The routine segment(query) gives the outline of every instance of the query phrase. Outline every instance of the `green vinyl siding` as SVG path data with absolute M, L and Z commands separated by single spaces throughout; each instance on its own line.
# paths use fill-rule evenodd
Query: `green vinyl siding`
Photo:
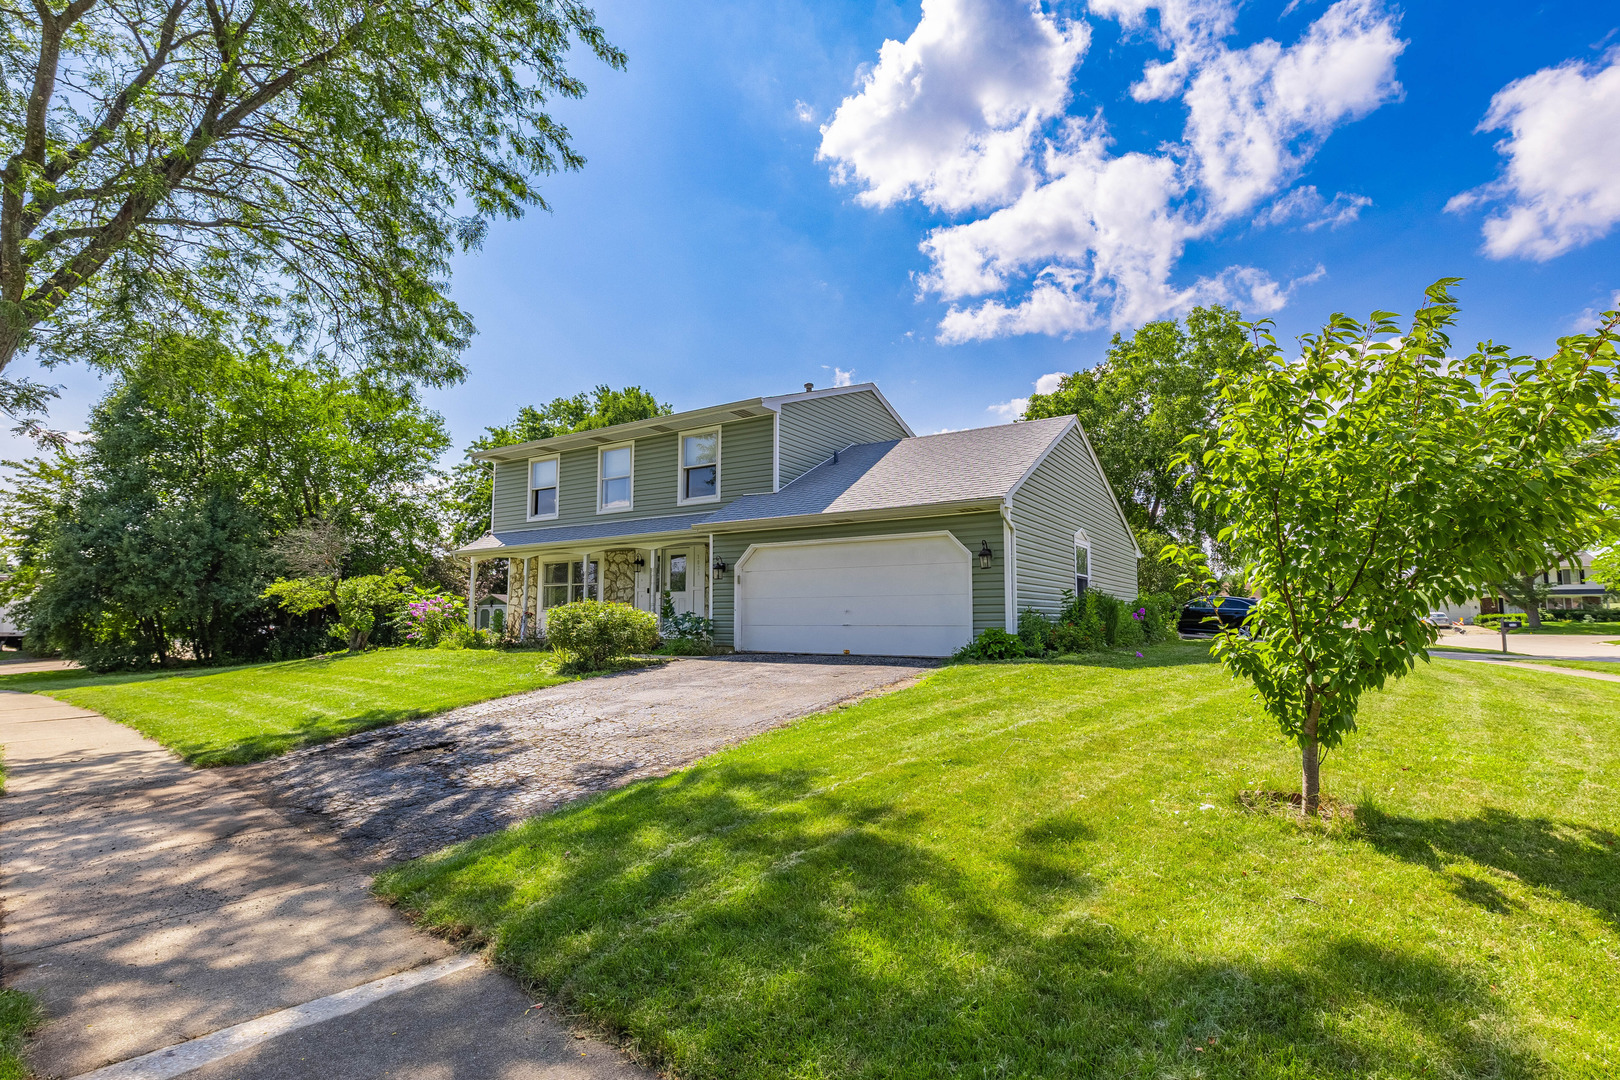
M 1017 606 L 1057 614 L 1062 590 L 1074 588 L 1075 562 L 1073 538 L 1077 529 L 1085 530 L 1091 546 L 1091 577 L 1093 586 L 1124 600 L 1137 596 L 1136 558 L 1133 539 L 1085 443 L 1078 424 L 1065 435 L 1015 493 L 1009 505 L 1015 526 Z
M 854 444 L 895 440 L 906 437 L 905 431 L 874 391 L 864 391 L 786 402 L 781 406 L 779 452 L 781 458 L 779 484 L 785 486 L 831 456 L 833 452 Z
M 719 534 L 714 535 L 714 557 L 726 562 L 728 573 L 713 582 L 712 614 L 717 644 L 729 646 L 735 643 L 734 573 L 730 571 L 751 545 L 815 540 L 945 531 L 951 532 L 975 557 L 973 561 L 973 626 L 975 635 L 988 626 L 1005 626 L 1004 572 L 1001 518 L 995 513 L 980 512 L 920 518 Z M 987 540 L 996 554 L 991 569 L 979 569 L 976 553 Z
M 678 433 L 649 435 L 634 441 L 632 508 L 612 514 L 597 514 L 598 446 L 562 451 L 559 470 L 559 513 L 556 518 L 532 523 L 527 519 L 527 460 L 496 463 L 493 485 L 495 531 L 590 523 L 621 515 L 629 519 L 716 509 L 739 495 L 772 491 L 774 416 L 762 416 L 721 424 L 720 501 L 683 505 L 677 503 Z

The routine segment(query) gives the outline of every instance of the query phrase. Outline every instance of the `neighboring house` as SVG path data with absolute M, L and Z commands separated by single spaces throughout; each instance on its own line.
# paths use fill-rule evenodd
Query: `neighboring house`
M 666 592 L 675 610 L 712 618 L 716 644 L 752 651 L 866 655 L 947 656 L 988 626 L 1016 630 L 1018 610 L 1028 607 L 1056 615 L 1064 591 L 1094 586 L 1126 600 L 1136 596 L 1136 548 L 1125 518 L 1076 419 L 1058 418 L 917 437 L 872 383 L 737 402 L 480 452 L 494 467 L 491 532 L 457 553 L 477 560 L 509 559 L 507 626 L 524 635 L 534 634 L 549 608 L 588 596 L 658 612 Z
M 1593 552 L 1577 552 L 1572 558 L 1561 559 L 1556 567 L 1550 568 L 1539 575 L 1540 583 L 1550 589 L 1544 611 L 1564 612 L 1605 607 L 1605 588 L 1603 584 L 1588 580 Z M 1522 608 L 1497 595 L 1485 595 L 1476 603 L 1476 613 L 1492 614 L 1501 613 L 1522 613 Z

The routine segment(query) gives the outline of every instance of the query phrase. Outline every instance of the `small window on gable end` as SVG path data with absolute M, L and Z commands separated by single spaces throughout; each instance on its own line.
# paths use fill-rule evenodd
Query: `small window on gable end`
M 1090 544 L 1084 530 L 1078 530 L 1075 535 L 1075 596 L 1082 596 L 1090 586 L 1091 578 L 1090 555 Z
M 552 457 L 530 461 L 529 466 L 529 485 L 528 518 L 533 519 L 556 517 L 558 512 L 558 458 Z

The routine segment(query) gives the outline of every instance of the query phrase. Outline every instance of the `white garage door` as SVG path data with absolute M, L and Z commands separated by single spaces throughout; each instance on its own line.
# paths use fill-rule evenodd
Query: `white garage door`
M 866 655 L 947 656 L 972 638 L 971 555 L 953 536 L 941 533 L 889 538 L 757 546 L 740 561 L 737 587 L 738 647 L 751 651 Z

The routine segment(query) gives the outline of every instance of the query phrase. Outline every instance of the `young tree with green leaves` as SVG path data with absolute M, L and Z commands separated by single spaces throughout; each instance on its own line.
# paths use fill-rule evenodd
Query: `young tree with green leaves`
M 1091 368 L 1065 376 L 1056 392 L 1031 396 L 1023 419 L 1073 415 L 1079 418 L 1136 534 L 1165 533 L 1187 542 L 1209 541 L 1218 531 L 1218 522 L 1192 496 L 1200 464 L 1183 456 L 1182 443 L 1188 436 L 1213 431 L 1219 399 L 1211 384 L 1217 370 L 1244 350 L 1248 338 L 1239 314 L 1225 307 L 1198 307 L 1188 313 L 1183 323 L 1170 319 L 1147 323 L 1128 338 L 1116 333 L 1103 360 Z
M 336 616 L 329 632 L 352 653 L 363 651 L 375 626 L 379 611 L 397 609 L 405 602 L 410 584 L 409 578 L 399 571 L 393 570 L 383 574 L 342 578 L 321 576 L 277 580 L 264 589 L 263 597 L 272 600 L 289 613 L 302 616 L 326 608 L 334 609 Z
M 1245 630 L 1218 634 L 1213 649 L 1227 670 L 1252 682 L 1260 703 L 1301 752 L 1303 811 L 1313 815 L 1319 807 L 1321 754 L 1354 730 L 1360 696 L 1409 671 L 1435 638 L 1422 618 L 1437 603 L 1470 597 L 1481 582 L 1532 572 L 1547 546 L 1580 544 L 1596 534 L 1616 495 L 1620 445 L 1600 434 L 1617 423 L 1620 312 L 1609 312 L 1595 333 L 1562 338 L 1548 358 L 1519 357 L 1492 343 L 1456 358 L 1447 333 L 1459 310 L 1448 278 L 1427 289 L 1427 302 L 1404 327 L 1391 312 L 1375 312 L 1366 324 L 1337 314 L 1321 332 L 1303 337 L 1297 357 L 1282 352 L 1263 323 L 1253 327 L 1251 342 L 1218 368 L 1219 423 L 1212 435 L 1192 441 L 1188 460 L 1203 465 L 1195 497 L 1227 525 L 1222 533 L 1259 597 Z M 1202 553 L 1188 545 L 1178 554 L 1196 568 Z
M 583 165 L 565 129 L 546 112 L 554 98 L 581 98 L 586 88 L 564 63 L 574 41 L 614 69 L 626 62 L 579 0 L 431 3 L 408 0 L 161 0 L 137 5 L 100 0 L 36 0 L 6 6 L 0 34 L 0 369 L 30 346 L 48 361 L 100 360 L 137 351 L 152 325 L 202 332 L 221 327 L 272 328 L 299 351 L 353 359 L 368 369 L 439 385 L 462 377 L 458 355 L 472 332 L 469 318 L 448 296 L 451 255 L 478 246 L 490 220 L 545 205 L 534 177 Z

